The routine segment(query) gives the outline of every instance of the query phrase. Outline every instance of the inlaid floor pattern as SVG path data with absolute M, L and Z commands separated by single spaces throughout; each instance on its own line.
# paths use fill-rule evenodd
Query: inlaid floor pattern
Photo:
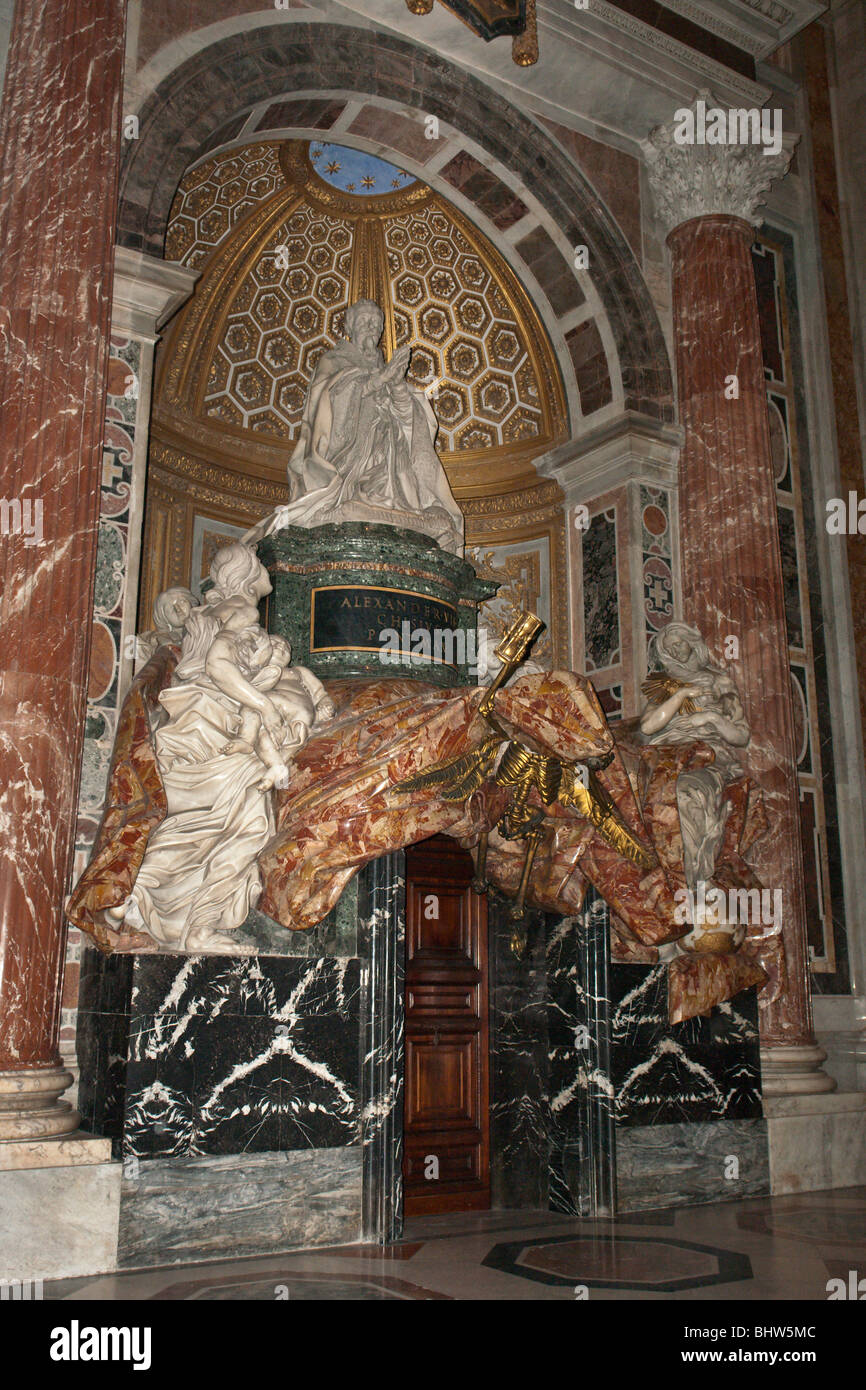
M 609 1300 L 643 1298 L 653 1300 L 827 1300 L 827 1281 L 866 1268 L 866 1186 L 818 1193 L 626 1214 L 613 1221 L 585 1221 L 543 1212 L 505 1211 L 429 1217 L 408 1222 L 402 1242 L 382 1249 L 359 1245 L 208 1264 L 194 1264 L 45 1283 L 44 1297 L 57 1300 L 416 1300 Z

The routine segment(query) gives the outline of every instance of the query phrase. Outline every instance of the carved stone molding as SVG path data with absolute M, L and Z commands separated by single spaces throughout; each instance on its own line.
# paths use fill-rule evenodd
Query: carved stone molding
M 484 518 L 494 519 L 491 524 L 498 527 L 507 524 L 505 518 L 510 518 L 510 524 L 521 525 L 535 509 L 543 509 L 545 517 L 561 509 L 563 494 L 557 482 L 539 481 L 535 485 L 518 492 L 467 499 L 460 503 L 468 524 L 484 527 Z
M 683 122 L 676 114 L 668 124 L 657 126 L 646 140 L 641 142 L 656 210 L 667 234 L 680 224 L 695 218 L 719 214 L 739 217 L 757 227 L 763 219 L 758 212 L 772 183 L 786 174 L 799 135 L 783 132 L 781 149 L 776 153 L 759 143 L 677 143 L 676 134 L 682 135 Z M 699 126 L 702 106 L 705 115 L 715 109 L 730 112 L 708 90 L 700 92 L 689 108 Z
M 161 328 L 190 296 L 199 277 L 197 271 L 116 245 L 114 255 L 112 329 L 116 332 L 127 332 L 145 341 L 156 342 Z
M 760 60 L 766 57 L 812 21 L 827 8 L 826 0 L 747 0 L 665 0 L 666 6 Z
M 548 479 L 555 479 L 562 489 L 568 506 L 587 502 L 619 486 L 634 480 L 675 490 L 677 484 L 677 462 L 683 438 L 683 428 L 632 412 L 625 412 L 618 417 L 551 451 L 535 462 L 538 472 Z

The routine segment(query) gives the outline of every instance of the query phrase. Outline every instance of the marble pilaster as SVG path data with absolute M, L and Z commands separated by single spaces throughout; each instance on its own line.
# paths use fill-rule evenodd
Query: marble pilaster
M 757 843 L 750 856 L 764 884 L 783 893 L 782 935 L 787 963 L 787 985 L 762 1008 L 762 1039 L 766 1050 L 765 1089 L 772 1094 L 777 1068 L 785 1069 L 784 1090 L 827 1091 L 835 1084 L 818 1069 L 824 1056 L 813 1038 L 806 946 L 805 903 L 791 685 L 787 651 L 784 594 L 759 321 L 750 250 L 758 208 L 771 182 L 785 174 L 794 143 L 787 134 L 777 154 L 758 144 L 678 144 L 673 126 L 657 128 L 643 145 L 658 213 L 667 228 L 672 270 L 674 331 L 680 419 L 686 433 L 679 466 L 679 500 L 684 618 L 702 630 L 712 652 L 721 657 L 730 638 L 736 638 L 736 656 L 728 665 L 741 690 L 753 738 L 743 759 L 764 796 L 773 832 Z M 709 92 L 700 94 L 708 109 L 715 105 Z
M 0 115 L 0 242 L 16 251 L 0 259 L 0 334 L 6 346 L 0 365 L 0 408 L 3 416 L 0 491 L 5 502 L 2 547 L 4 581 L 0 609 L 4 637 L 0 693 L 3 841 L 0 868 L 0 1139 L 48 1136 L 76 1129 L 77 1115 L 59 1097 L 71 1078 L 59 1062 L 58 1031 L 64 940 L 62 904 L 70 865 L 84 718 L 100 481 L 120 123 L 125 11 L 123 0 L 92 0 L 85 12 L 60 0 L 20 0 L 14 15 Z
M 640 686 L 647 672 L 647 647 L 652 634 L 681 611 L 676 552 L 676 504 L 677 462 L 683 436 L 681 426 L 626 410 L 616 419 L 598 426 L 552 451 L 536 463 L 540 473 L 559 482 L 565 495 L 571 599 L 572 669 L 588 672 L 609 716 L 629 718 L 638 714 L 644 704 Z M 599 532 L 608 529 L 607 547 L 599 542 Z
M 362 1240 L 384 1245 L 401 1237 L 403 1218 L 402 1170 L 403 1143 L 405 915 L 405 854 L 401 851 L 372 861 L 360 875 L 358 898 L 359 953 L 366 958 L 364 976 L 364 1011 L 361 1048 Z
M 109 763 L 116 730 L 116 717 L 137 663 L 135 640 L 146 469 L 155 348 L 164 325 L 191 294 L 199 273 L 122 247 L 115 248 L 110 357 L 103 456 L 99 536 L 93 618 L 93 642 L 76 840 L 76 873 L 84 869 L 102 812 Z
M 88 861 L 104 805 L 105 792 L 119 709 L 139 659 L 135 641 L 146 470 L 155 349 L 162 329 L 192 291 L 198 272 L 117 246 L 115 257 L 96 568 L 93 602 L 91 650 L 75 841 L 74 877 L 78 877 Z M 63 1065 L 77 1077 L 75 1000 L 80 972 L 81 942 L 77 929 L 69 930 L 59 1046 Z

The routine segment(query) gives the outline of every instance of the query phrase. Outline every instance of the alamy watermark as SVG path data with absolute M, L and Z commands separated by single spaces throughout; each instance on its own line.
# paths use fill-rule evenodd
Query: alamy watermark
M 15 1278 L 0 1278 L 0 1301 L 40 1301 L 44 1299 L 43 1283 L 42 1279 L 23 1280 Z
M 386 628 L 379 631 L 380 659 L 383 665 L 417 666 L 418 659 L 431 663 L 466 667 L 470 675 L 483 678 L 487 674 L 488 666 L 486 633 L 485 629 L 473 629 L 413 628 L 409 621 L 404 620 L 399 628 Z
M 853 490 L 848 493 L 847 498 L 831 498 L 826 503 L 827 516 L 825 523 L 828 534 L 866 534 L 866 497 L 858 499 L 858 494 Z
M 25 546 L 41 545 L 43 540 L 43 500 L 28 498 L 0 499 L 0 534 L 5 536 L 10 534 L 23 535 Z
M 849 1270 L 847 1281 L 840 1277 L 831 1278 L 827 1281 L 826 1286 L 828 1301 L 866 1301 L 866 1278 L 860 1278 L 858 1270 Z
M 52 1361 L 64 1361 L 131 1362 L 134 1371 L 150 1369 L 152 1361 L 152 1329 L 147 1326 L 82 1326 L 78 1319 L 72 1319 L 68 1326 L 60 1325 L 52 1329 L 49 1356 Z
M 673 133 L 674 141 L 680 145 L 762 145 L 764 155 L 779 154 L 782 148 L 782 111 L 778 109 L 707 107 L 705 100 L 699 99 L 692 108 L 678 108 L 674 114 L 675 127 Z
M 679 925 L 690 923 L 695 926 L 712 925 L 735 925 L 739 924 L 772 926 L 778 929 L 782 923 L 782 889 L 722 889 L 699 880 L 696 892 L 689 889 L 678 889 L 674 894 L 675 907 L 674 920 Z

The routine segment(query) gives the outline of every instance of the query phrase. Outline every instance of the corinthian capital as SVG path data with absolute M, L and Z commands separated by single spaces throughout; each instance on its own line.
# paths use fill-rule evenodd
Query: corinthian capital
M 702 91 L 691 106 L 678 109 L 670 123 L 656 127 L 642 145 L 656 209 L 667 233 L 686 220 L 714 214 L 724 214 L 740 217 L 756 226 L 762 221 L 758 212 L 773 181 L 785 176 L 799 135 L 783 132 L 781 110 L 724 107 L 707 91 Z

